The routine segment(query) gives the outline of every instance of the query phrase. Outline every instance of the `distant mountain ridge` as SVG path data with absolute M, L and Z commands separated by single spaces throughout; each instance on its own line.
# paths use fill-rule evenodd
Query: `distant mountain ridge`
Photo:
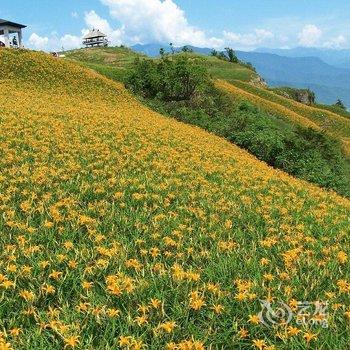
M 327 63 L 319 57 L 313 54 L 323 54 L 329 61 L 336 62 L 335 52 L 337 52 L 343 57 L 343 63 L 347 60 L 347 54 L 349 54 L 349 67 L 350 67 L 350 50 L 342 50 L 341 55 L 337 50 L 306 49 L 300 50 L 297 48 L 293 50 L 273 49 L 258 49 L 262 51 L 272 51 L 270 52 L 258 52 L 258 50 L 250 52 L 240 51 L 235 51 L 240 60 L 252 63 L 259 73 L 267 82 L 271 86 L 288 86 L 300 88 L 309 88 L 314 91 L 318 102 L 329 104 L 334 103 L 338 98 L 342 99 L 345 104 L 350 108 L 350 68 L 346 68 L 342 68 L 339 59 L 337 66 Z M 146 45 L 136 45 L 132 47 L 135 51 L 154 57 L 159 55 L 159 49 L 164 48 L 166 52 L 171 52 L 170 45 L 154 44 L 148 44 Z M 208 48 L 200 48 L 192 46 L 186 46 L 195 52 L 207 55 L 211 53 L 212 49 Z M 306 56 L 299 57 L 295 57 L 298 53 Z M 179 52 L 182 48 L 175 48 Z M 286 53 L 285 57 L 281 53 Z
M 338 98 L 342 99 L 347 106 L 350 106 L 350 69 L 339 68 L 328 64 L 316 57 L 286 57 L 275 54 L 255 52 L 244 52 L 238 51 L 237 55 L 241 60 L 251 62 L 261 76 L 272 86 L 288 86 L 302 88 L 309 88 L 315 92 L 318 101 L 323 103 L 330 104 L 334 103 Z
M 317 48 L 313 48 L 298 47 L 290 49 L 280 49 L 260 48 L 256 49 L 255 52 L 268 53 L 276 54 L 281 56 L 292 57 L 316 57 L 331 65 L 341 68 L 346 68 L 350 69 L 350 49 L 345 49 L 339 50 L 333 49 Z
M 160 56 L 159 55 L 160 49 L 164 49 L 166 53 L 171 53 L 171 48 L 169 44 L 160 44 L 156 43 L 154 44 L 137 44 L 131 47 L 132 49 L 136 51 L 152 57 Z M 197 53 L 207 55 L 211 53 L 212 49 L 208 48 L 201 48 L 189 45 L 186 45 L 187 47 Z M 179 52 L 180 51 L 181 51 L 183 47 L 174 47 L 175 51 Z

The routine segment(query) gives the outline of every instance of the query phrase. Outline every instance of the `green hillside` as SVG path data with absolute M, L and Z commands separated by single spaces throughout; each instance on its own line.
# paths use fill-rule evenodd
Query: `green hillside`
M 65 54 L 67 58 L 81 63 L 89 67 L 110 78 L 113 78 L 120 81 L 124 81 L 126 72 L 137 57 L 146 57 L 128 48 L 120 47 L 114 47 L 112 48 L 96 48 L 75 50 L 66 52 Z M 216 57 L 205 56 L 193 53 L 187 53 L 186 55 L 203 59 L 205 64 L 209 71 L 214 77 L 223 79 L 232 80 L 250 81 L 257 77 L 256 73 L 247 67 L 240 64 L 234 64 L 215 58 Z
M 141 55 L 128 48 L 122 47 L 112 48 L 106 47 L 108 48 L 102 48 L 80 49 L 69 51 L 64 53 L 67 59 L 73 60 L 82 64 L 113 80 L 119 81 L 123 81 L 127 71 L 137 57 L 144 57 Z
M 204 64 L 214 79 L 219 79 L 224 80 L 247 92 L 265 99 L 265 100 L 279 104 L 286 109 L 286 114 L 290 111 L 296 113 L 302 118 L 307 118 L 312 122 L 332 133 L 343 138 L 347 148 L 350 143 L 350 121 L 344 119 L 348 119 L 349 113 L 330 106 L 323 105 L 307 106 L 277 94 L 260 84 L 259 76 L 251 69 L 245 65 L 226 62 L 215 57 L 201 55 L 193 53 L 188 53 L 184 55 L 202 59 Z M 127 71 L 132 65 L 136 57 L 142 58 L 146 57 L 130 49 L 122 47 L 115 48 L 105 48 L 83 49 L 70 51 L 65 53 L 67 58 L 78 62 L 95 70 L 108 77 L 118 81 L 124 81 Z
M 340 139 L 344 142 L 344 147 L 350 155 L 350 119 L 336 113 L 334 109 L 332 111 L 322 108 L 318 108 L 318 106 L 308 106 L 303 104 L 279 95 L 267 89 L 262 88 L 258 86 L 254 86 L 245 82 L 236 80 L 229 82 L 234 86 L 252 95 L 251 102 L 253 102 L 256 96 L 264 100 L 266 104 L 274 105 L 275 104 L 285 109 L 284 115 L 288 115 L 290 111 L 302 117 L 315 124 L 316 127 Z M 283 114 L 283 109 L 278 110 Z
M 210 87 L 199 100 L 203 102 L 185 103 L 179 102 L 165 103 L 154 97 L 141 100 L 153 109 L 188 123 L 196 125 L 226 138 L 246 149 L 260 159 L 295 176 L 334 190 L 343 195 L 350 196 L 350 120 L 331 111 L 313 106 L 307 106 L 277 94 L 264 86 L 255 72 L 247 65 L 239 63 L 231 63 L 216 57 L 199 55 L 192 53 L 180 53 L 170 57 L 179 58 L 183 57 L 189 61 L 198 61 L 217 82 L 216 86 L 228 96 L 220 96 Z M 67 53 L 67 57 L 93 69 L 114 80 L 126 82 L 128 72 L 133 71 L 135 58 L 146 58 L 126 48 L 97 48 L 76 50 Z M 141 80 L 152 74 L 152 67 L 147 67 L 140 75 Z M 171 85 L 175 84 L 176 73 L 173 77 L 173 82 L 167 82 Z M 155 79 L 164 80 L 167 73 Z M 151 62 L 159 62 L 160 59 L 147 59 Z M 308 132 L 307 128 L 312 128 L 316 133 Z M 245 102 L 249 105 L 244 107 Z
M 99 350 L 160 350 L 261 349 L 265 350 L 346 349 L 350 341 L 349 263 L 350 245 L 350 204 L 349 200 L 275 169 L 224 139 L 200 129 L 161 115 L 142 105 L 123 86 L 73 62 L 54 58 L 47 54 L 20 50 L 1 49 L 0 147 L 0 349 L 28 350 L 94 349 Z M 286 314 L 262 313 L 261 300 L 272 302 L 273 311 L 284 306 Z M 312 313 L 298 323 L 297 312 L 307 301 Z M 328 309 L 320 308 L 320 300 L 328 303 Z

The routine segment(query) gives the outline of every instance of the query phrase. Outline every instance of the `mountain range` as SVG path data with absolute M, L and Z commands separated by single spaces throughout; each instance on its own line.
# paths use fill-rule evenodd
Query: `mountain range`
M 271 86 L 287 86 L 299 88 L 309 88 L 315 92 L 317 101 L 321 103 L 332 104 L 339 98 L 348 106 L 350 106 L 350 50 L 332 50 L 305 48 L 285 49 L 270 49 L 262 48 L 255 51 L 236 51 L 237 56 L 240 60 L 252 63 L 256 70 L 266 81 Z M 149 44 L 145 45 L 136 45 L 132 47 L 135 51 L 140 52 L 153 57 L 159 55 L 160 48 L 164 48 L 166 52 L 170 52 L 171 48 L 167 45 L 155 44 Z M 187 47 L 195 52 L 206 55 L 211 53 L 212 49 L 208 48 L 200 48 L 192 46 Z M 175 48 L 175 50 L 181 50 L 181 48 Z
M 290 49 L 279 49 L 261 48 L 254 50 L 257 52 L 277 54 L 277 55 L 289 57 L 316 57 L 331 65 L 341 68 L 346 68 L 350 69 L 350 49 L 344 49 L 340 50 L 320 48 L 313 48 L 298 47 Z

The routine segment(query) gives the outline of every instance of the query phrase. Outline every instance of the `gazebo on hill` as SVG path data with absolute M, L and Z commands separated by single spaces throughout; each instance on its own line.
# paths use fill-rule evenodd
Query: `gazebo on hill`
M 0 47 L 8 47 L 21 48 L 22 46 L 22 29 L 27 27 L 25 25 L 9 21 L 8 20 L 0 19 Z
M 107 36 L 97 29 L 94 29 L 84 36 L 83 40 L 83 44 L 84 44 L 86 48 L 93 47 L 107 47 L 108 45 L 108 41 Z

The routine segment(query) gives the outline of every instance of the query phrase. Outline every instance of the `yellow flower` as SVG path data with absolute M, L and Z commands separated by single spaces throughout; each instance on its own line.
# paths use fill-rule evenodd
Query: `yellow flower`
M 264 274 L 263 276 L 265 280 L 270 281 L 272 281 L 274 278 L 275 277 L 271 274 Z
M 131 345 L 131 343 L 132 337 L 128 336 L 120 336 L 119 339 L 118 343 L 120 347 L 125 347 Z
M 226 229 L 230 229 L 234 226 L 233 225 L 231 220 L 226 220 L 224 224 L 224 226 Z
M 43 269 L 44 269 L 50 265 L 50 262 L 48 261 L 41 261 L 39 264 L 39 266 Z
M 266 258 L 261 258 L 260 263 L 262 266 L 265 266 L 269 264 L 270 260 Z
M 257 339 L 256 339 L 252 341 L 253 344 L 257 349 L 262 350 L 265 348 L 266 344 L 265 340 Z
M 347 262 L 348 258 L 347 254 L 343 251 L 340 251 L 337 256 L 338 261 L 342 264 L 345 264 Z
M 56 291 L 54 286 L 48 284 L 44 284 L 41 288 L 42 291 L 46 294 L 54 294 L 55 292 Z
M 9 332 L 11 336 L 16 337 L 22 332 L 22 329 L 20 328 L 12 328 Z
M 153 308 L 158 309 L 161 305 L 161 301 L 158 299 L 151 299 L 150 304 Z
M 86 290 L 88 290 L 92 289 L 93 285 L 93 282 L 83 281 L 82 284 L 82 288 Z
M 313 340 L 316 340 L 317 338 L 317 334 L 314 334 L 310 332 L 305 332 L 304 334 L 304 338 L 308 344 L 310 342 Z
M 288 326 L 287 331 L 287 332 L 289 336 L 293 336 L 298 335 L 301 331 L 297 328 L 292 326 Z
M 107 315 L 112 318 L 118 317 L 120 315 L 121 311 L 118 309 L 111 308 L 107 309 Z
M 166 332 L 167 333 L 171 333 L 175 328 L 177 326 L 175 322 L 171 322 L 169 321 L 158 325 L 156 329 L 157 330 L 162 330 Z
M 256 325 L 260 323 L 260 319 L 258 315 L 250 315 L 248 321 L 252 324 Z
M 141 316 L 139 316 L 135 318 L 135 322 L 136 322 L 138 326 L 142 326 L 148 323 L 148 320 L 147 316 L 143 315 Z
M 67 338 L 64 338 L 64 342 L 65 344 L 64 348 L 73 348 L 79 345 L 80 342 L 79 341 L 80 336 L 75 335 Z
M 74 260 L 70 260 L 69 262 L 68 260 L 68 265 L 71 269 L 75 269 L 77 266 L 78 265 L 76 261 Z
M 114 198 L 117 199 L 121 199 L 124 195 L 124 193 L 122 192 L 117 192 L 114 194 Z
M 144 348 L 145 346 L 143 342 L 144 341 L 138 340 L 134 340 L 131 345 L 130 348 L 130 350 L 140 350 Z
M 224 308 L 222 305 L 218 304 L 214 304 L 212 307 L 212 310 L 217 314 L 221 314 L 223 312 Z
M 69 241 L 65 241 L 67 242 L 64 242 L 63 246 L 67 249 L 69 250 L 73 248 L 74 244 L 73 246 L 73 242 Z
M 35 297 L 35 294 L 31 291 L 26 290 L 22 290 L 19 294 L 22 298 L 28 302 L 34 301 Z
M 238 332 L 238 336 L 243 339 L 248 337 L 249 333 L 245 328 L 241 328 Z
M 0 338 L 0 350 L 13 350 L 13 349 L 11 345 L 11 344 L 1 337 Z
M 199 294 L 197 291 L 190 293 L 190 301 L 189 305 L 191 309 L 198 311 L 199 310 L 205 305 L 205 301 L 204 300 Z
M 15 264 L 11 264 L 9 265 L 8 265 L 6 270 L 9 272 L 12 272 L 13 273 L 17 271 L 17 266 Z
M 6 289 L 13 288 L 15 287 L 15 283 L 14 282 L 9 280 L 5 280 L 0 286 Z
M 49 274 L 49 278 L 51 278 L 57 280 L 63 275 L 63 273 L 59 271 L 54 270 Z

